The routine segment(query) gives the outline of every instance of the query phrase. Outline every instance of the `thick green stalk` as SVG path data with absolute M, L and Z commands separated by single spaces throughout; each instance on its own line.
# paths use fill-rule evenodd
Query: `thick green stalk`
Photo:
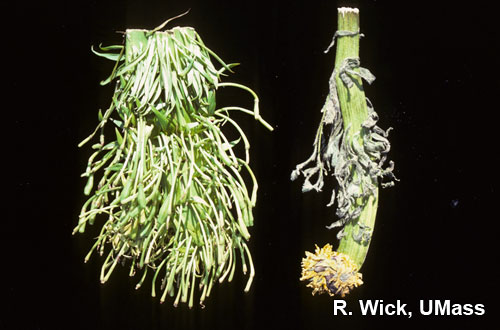
M 338 251 L 349 255 L 359 268 L 361 267 L 367 254 L 375 222 L 378 200 L 378 182 L 373 182 L 375 189 L 374 193 L 365 198 L 358 198 L 354 207 L 361 206 L 362 210 L 359 217 L 347 223 L 344 228 L 344 235 L 340 242 Z M 344 124 L 344 129 L 347 133 L 345 138 L 349 141 L 356 139 L 359 144 L 363 146 L 363 140 L 364 130 L 362 130 L 362 124 L 367 119 L 369 114 L 361 77 L 354 75 L 349 75 L 353 82 L 350 88 L 343 83 L 339 75 L 336 75 L 336 81 L 338 96 Z M 339 72 L 344 61 L 348 58 L 359 58 L 359 13 L 358 9 L 348 8 L 339 8 L 338 13 L 338 30 L 353 32 L 353 35 L 348 35 L 338 38 L 335 62 L 335 71 Z M 360 232 L 364 233 L 364 239 L 356 240 L 355 237 Z M 355 173 L 354 178 L 356 180 L 360 173 Z M 354 71 L 359 72 L 358 67 Z
M 360 77 L 353 75 L 351 77 L 354 83 L 351 88 L 347 88 L 338 74 L 336 78 L 337 90 L 344 123 L 344 131 L 349 125 L 351 126 L 350 137 L 361 130 L 361 126 L 368 116 L 368 112 L 366 100 L 364 92 L 362 88 L 362 81 Z M 338 30 L 353 32 L 353 36 L 342 36 L 337 39 L 337 44 L 335 60 L 335 71 L 338 73 L 346 58 L 359 58 L 359 42 L 360 38 L 359 29 L 359 13 L 357 9 L 347 8 L 339 8 L 338 13 Z M 354 69 L 354 71 L 359 71 L 359 69 Z
M 393 174 L 393 161 L 387 166 L 383 165 L 390 148 L 390 144 L 387 138 L 389 129 L 385 131 L 376 125 L 378 117 L 374 109 L 365 97 L 362 80 L 371 83 L 375 78 L 368 70 L 360 66 L 359 51 L 359 41 L 360 37 L 358 9 L 340 8 L 338 12 L 338 28 L 326 53 L 337 41 L 335 67 L 329 82 L 330 91 L 322 108 L 323 116 L 315 138 L 313 154 L 304 162 L 298 165 L 291 175 L 291 180 L 295 180 L 300 174 L 304 176 L 303 192 L 314 190 L 322 191 L 325 175 L 334 175 L 337 185 L 327 206 L 337 205 L 336 214 L 338 220 L 327 226 L 328 229 L 341 228 L 337 235 L 340 240 L 338 251 L 334 251 L 329 243 L 321 248 L 317 246 L 314 253 L 306 251 L 306 257 L 302 259 L 301 281 L 308 281 L 307 286 L 313 288 L 313 293 L 327 293 L 331 296 L 338 295 L 343 297 L 356 287 L 363 284 L 362 275 L 359 271 L 366 257 L 374 228 L 378 199 L 379 179 L 389 178 L 390 182 L 381 182 L 382 187 L 392 186 L 396 179 Z M 311 179 L 317 181 L 312 184 Z

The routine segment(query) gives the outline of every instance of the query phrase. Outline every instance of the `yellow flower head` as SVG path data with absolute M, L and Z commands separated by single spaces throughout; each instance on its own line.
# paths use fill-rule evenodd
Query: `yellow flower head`
M 302 274 L 301 281 L 309 281 L 307 286 L 313 288 L 312 294 L 319 292 L 320 294 L 326 292 L 331 296 L 339 294 L 343 297 L 352 289 L 363 284 L 362 278 L 362 274 L 358 272 L 358 268 L 348 255 L 332 250 L 331 244 L 326 244 L 321 250 L 316 244 L 316 249 L 315 254 L 305 251 L 306 257 L 302 261 Z

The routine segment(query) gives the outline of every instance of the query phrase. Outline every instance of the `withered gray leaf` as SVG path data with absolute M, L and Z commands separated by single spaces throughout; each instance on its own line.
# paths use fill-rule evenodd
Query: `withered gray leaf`
M 336 200 L 337 207 L 335 213 L 338 219 L 326 227 L 330 229 L 341 227 L 359 217 L 362 208 L 359 204 L 359 199 L 366 200 L 374 194 L 379 183 L 383 187 L 388 187 L 394 185 L 395 177 L 393 173 L 394 163 L 390 161 L 388 167 L 384 165 L 388 153 L 390 149 L 390 144 L 387 138 L 391 128 L 384 130 L 377 126 L 378 116 L 369 100 L 367 99 L 368 116 L 362 125 L 362 131 L 350 135 L 350 124 L 345 129 L 337 91 L 336 80 L 337 75 L 348 89 L 354 85 L 353 76 L 359 77 L 370 84 L 375 80 L 375 76 L 368 70 L 361 67 L 359 58 L 346 58 L 343 62 L 338 71 L 334 70 L 329 80 L 329 93 L 321 110 L 323 115 L 315 137 L 313 154 L 306 161 L 296 166 L 291 175 L 291 180 L 296 180 L 300 175 L 304 175 L 303 192 L 314 190 L 320 191 L 324 185 L 324 177 L 333 176 L 338 187 L 333 189 L 331 199 L 327 206 L 333 206 Z M 360 242 L 369 242 L 371 234 L 371 228 L 359 223 L 359 230 L 353 233 L 353 238 Z M 358 34 L 350 31 L 337 31 L 328 50 L 333 44 L 336 37 Z M 340 239 L 345 235 L 343 227 L 336 236 Z M 317 176 L 315 183 L 311 183 L 313 176 Z M 386 182 L 381 181 L 388 178 Z

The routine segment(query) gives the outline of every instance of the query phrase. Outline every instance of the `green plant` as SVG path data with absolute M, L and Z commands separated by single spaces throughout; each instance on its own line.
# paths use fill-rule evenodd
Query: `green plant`
M 379 184 L 383 187 L 392 186 L 395 180 L 392 161 L 385 167 L 386 156 L 390 149 L 390 144 L 387 138 L 390 128 L 386 132 L 377 126 L 378 116 L 371 104 L 365 96 L 362 79 L 370 84 L 376 79 L 367 69 L 360 67 L 359 52 L 359 10 L 351 8 L 338 8 L 338 30 L 326 52 L 334 45 L 334 40 L 338 39 L 336 51 L 335 66 L 329 82 L 329 92 L 322 110 L 323 116 L 316 134 L 313 153 L 308 160 L 298 165 L 292 173 L 291 180 L 297 179 L 300 175 L 304 176 L 303 192 L 314 190 L 321 191 L 324 184 L 324 177 L 330 175 L 334 176 L 337 185 L 332 194 L 330 206 L 337 204 L 336 215 L 338 220 L 329 225 L 327 229 L 341 228 L 337 236 L 340 241 L 337 251 L 332 251 L 332 247 L 328 244 L 321 249 L 317 247 L 315 254 L 307 252 L 302 264 L 302 280 L 309 281 L 308 285 L 314 289 L 313 294 L 317 292 L 344 295 L 354 287 L 362 284 L 362 277 L 359 271 L 366 257 L 374 228 L 378 201 L 378 188 L 380 179 L 386 177 L 390 180 Z M 310 183 L 316 177 L 316 183 Z
M 100 132 L 99 142 L 91 147 L 96 151 L 89 157 L 87 170 L 81 175 L 88 178 L 84 191 L 89 197 L 83 206 L 74 232 L 84 233 L 87 224 L 94 224 L 95 219 L 103 220 L 102 229 L 85 261 L 96 251 L 106 256 L 101 272 L 101 283 L 106 282 L 119 262 L 129 261 L 131 277 L 138 271 L 142 272 L 137 288 L 141 286 L 149 271 L 153 274 L 152 296 L 157 294 L 156 281 L 161 280 L 161 302 L 165 301 L 167 293 L 174 298 L 175 307 L 181 301 L 193 306 L 194 293 L 197 282 L 201 292 L 200 305 L 208 297 L 215 281 L 232 280 L 239 254 L 244 274 L 250 271 L 245 291 L 249 290 L 255 273 L 252 258 L 246 241 L 251 237 L 247 228 L 253 224 L 252 208 L 256 205 L 257 181 L 249 165 L 249 143 L 243 131 L 229 115 L 230 111 L 241 111 L 251 115 L 270 130 L 274 130 L 259 114 L 259 99 L 251 89 L 237 83 L 221 82 L 221 78 L 237 64 L 226 64 L 211 50 L 207 48 L 195 30 L 189 27 L 176 27 L 166 31 L 160 31 L 168 21 L 152 31 L 131 29 L 125 32 L 125 45 L 102 47 L 95 54 L 117 62 L 110 76 L 100 84 L 104 85 L 117 81 L 110 107 L 102 114 L 99 110 L 99 123 L 95 131 L 78 146 L 84 145 Z M 252 110 L 236 106 L 216 108 L 216 91 L 222 87 L 237 87 L 249 92 L 255 102 Z M 239 131 L 239 138 L 229 142 L 221 129 L 227 123 Z M 246 169 L 253 186 L 250 194 L 240 171 Z M 235 150 L 237 143 L 244 144 L 245 158 L 238 157 Z M 215 59 L 222 67 L 217 70 L 210 58 Z

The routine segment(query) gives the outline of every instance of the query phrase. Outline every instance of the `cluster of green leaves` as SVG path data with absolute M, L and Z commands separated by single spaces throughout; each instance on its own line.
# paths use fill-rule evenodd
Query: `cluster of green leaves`
M 244 274 L 251 270 L 245 290 L 249 290 L 254 274 L 252 259 L 246 242 L 250 236 L 247 228 L 253 224 L 252 210 L 256 201 L 257 183 L 249 164 L 249 143 L 243 131 L 229 115 L 229 111 L 236 110 L 251 114 L 267 128 L 273 130 L 259 115 L 257 94 L 240 84 L 219 82 L 223 73 L 231 70 L 234 65 L 224 63 L 216 54 L 206 47 L 194 29 L 187 27 L 177 27 L 167 31 L 126 30 L 125 46 L 100 47 L 106 53 L 93 52 L 116 62 L 112 75 L 101 84 L 117 81 L 111 106 L 103 114 L 99 113 L 99 124 L 94 132 L 79 145 L 85 144 L 100 131 L 100 142 L 92 146 L 96 151 L 90 156 L 84 176 L 89 178 L 84 193 L 90 197 L 83 206 L 74 232 L 84 232 L 86 225 L 107 216 L 97 239 L 86 259 L 95 251 L 107 255 L 101 270 L 101 282 L 106 282 L 119 262 L 130 261 L 130 275 L 143 272 L 136 287 L 140 287 L 149 272 L 153 273 L 152 295 L 156 296 L 157 278 L 161 279 L 161 303 L 169 295 L 174 297 L 174 305 L 186 301 L 192 307 L 196 283 L 200 288 L 200 304 L 209 296 L 214 281 L 232 280 L 235 271 L 237 255 L 241 261 Z M 254 99 L 254 108 L 228 107 L 217 109 L 215 99 L 217 87 L 234 86 L 249 91 Z M 220 129 L 225 123 L 234 126 L 241 136 L 230 142 Z M 115 133 L 110 142 L 106 142 L 104 127 L 110 123 L 114 126 Z M 249 174 L 253 187 L 250 193 L 240 172 L 244 168 Z M 244 158 L 237 157 L 234 148 L 242 140 L 246 153 Z M 221 64 L 222 69 L 215 69 L 211 57 Z M 100 175 L 100 180 L 95 187 L 93 178 Z

